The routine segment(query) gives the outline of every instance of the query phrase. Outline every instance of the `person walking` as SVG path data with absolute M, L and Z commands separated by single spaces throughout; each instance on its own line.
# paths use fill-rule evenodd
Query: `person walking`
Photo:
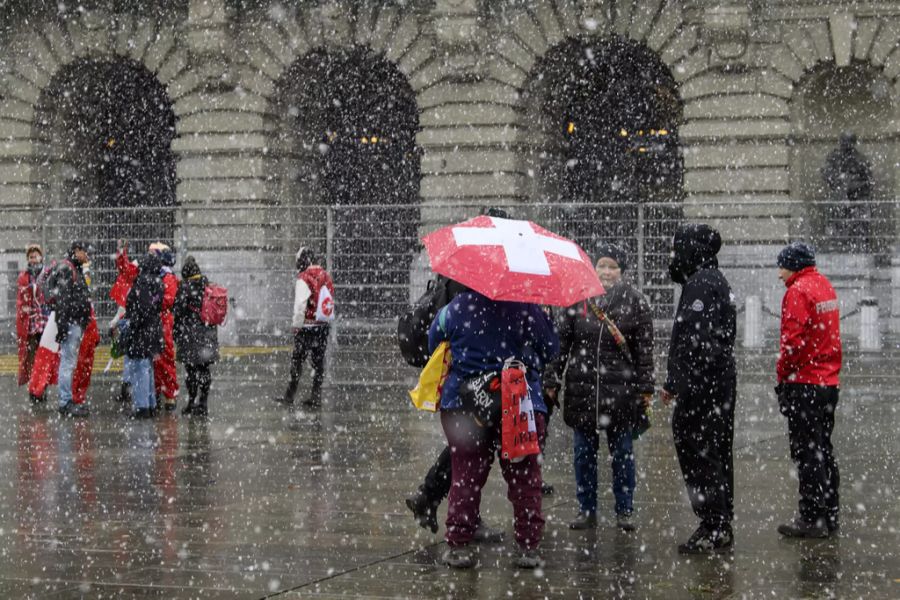
M 617 527 L 626 531 L 634 531 L 633 502 L 635 483 L 635 464 L 633 441 L 639 418 L 651 401 L 654 390 L 653 323 L 649 306 L 642 293 L 622 279 L 622 273 L 627 267 L 626 254 L 620 247 L 605 243 L 597 251 L 596 270 L 607 294 L 571 306 L 559 317 L 560 356 L 551 366 L 545 381 L 546 396 L 555 398 L 562 383 L 564 387 L 563 419 L 574 431 L 574 466 L 579 512 L 569 527 L 576 530 L 594 528 L 597 524 L 597 457 L 600 441 L 600 432 L 605 430 L 608 452 L 612 459 L 612 483 Z
M 39 245 L 31 244 L 26 250 L 27 267 L 19 275 L 17 281 L 16 320 L 16 331 L 18 346 L 18 374 L 17 381 L 19 386 L 28 385 L 41 337 L 47 322 L 49 311 L 45 305 L 38 284 L 38 279 L 44 270 L 42 249 Z M 39 397 L 31 397 L 32 402 L 40 402 L 45 399 L 43 395 Z
M 777 257 L 780 278 L 787 288 L 782 303 L 780 351 L 777 363 L 777 393 L 780 411 L 787 419 L 791 458 L 796 465 L 799 482 L 799 513 L 793 520 L 778 527 L 778 532 L 785 537 L 822 538 L 839 530 L 839 473 L 831 438 L 835 422 L 835 412 L 839 395 L 839 377 L 842 359 L 839 305 L 835 291 L 828 279 L 817 270 L 814 248 L 803 242 L 793 242 L 784 248 Z
M 89 261 L 90 245 L 82 241 L 73 241 L 65 258 L 57 264 L 47 276 L 47 288 L 51 297 L 57 329 L 56 341 L 59 345 L 59 358 L 58 381 L 59 394 L 58 409 L 61 416 L 68 417 L 88 417 L 88 410 L 85 404 L 73 402 L 73 381 L 83 335 L 91 319 L 92 311 L 89 288 L 82 269 Z
M 294 258 L 297 272 L 292 326 L 294 345 L 291 361 L 290 381 L 283 396 L 276 398 L 279 402 L 289 405 L 293 405 L 302 372 L 303 365 L 308 355 L 314 372 L 310 395 L 305 404 L 312 407 L 320 406 L 321 400 L 321 389 L 323 384 L 325 371 L 325 358 L 330 330 L 330 323 L 334 318 L 334 284 L 331 276 L 324 268 L 314 262 L 314 253 L 309 247 L 301 247 Z
M 209 283 L 193 256 L 187 256 L 183 262 L 181 274 L 182 278 L 174 304 L 174 338 L 177 348 L 177 360 L 183 364 L 187 373 L 186 380 L 189 395 L 187 404 L 182 411 L 183 415 L 208 416 L 208 398 L 212 380 L 210 367 L 219 359 L 218 328 L 214 325 L 207 325 L 201 318 L 204 293 Z
M 154 389 L 152 361 L 163 349 L 163 329 L 160 313 L 164 290 L 160 275 L 161 262 L 155 254 L 148 254 L 140 259 L 138 276 L 134 281 L 128 294 L 126 304 L 127 324 L 120 333 L 120 345 L 126 357 L 127 381 L 130 383 L 134 409 L 131 416 L 135 419 L 150 418 L 155 414 L 156 398 Z
M 672 260 L 669 266 L 670 277 L 683 287 L 673 325 L 669 350 L 666 381 L 661 395 L 665 405 L 675 402 L 672 418 L 673 436 L 679 462 L 693 510 L 701 524 L 678 550 L 682 554 L 705 554 L 730 550 L 733 545 L 733 438 L 736 395 L 736 371 L 733 352 L 736 332 L 736 311 L 730 286 L 718 267 L 717 255 L 722 244 L 719 232 L 705 224 L 687 224 L 679 227 L 674 236 Z
M 540 442 L 545 434 L 545 415 L 547 411 L 541 392 L 541 377 L 544 366 L 558 354 L 558 339 L 548 315 L 536 304 L 494 301 L 474 291 L 466 291 L 457 295 L 450 303 L 439 311 L 429 330 L 429 349 L 433 352 L 441 341 L 448 341 L 453 358 L 448 376 L 442 389 L 440 411 L 441 421 L 451 452 L 451 479 L 446 526 L 446 539 L 450 548 L 442 559 L 453 568 L 470 568 L 476 565 L 476 558 L 470 547 L 481 519 L 480 510 L 481 494 L 500 441 L 500 422 L 483 421 L 475 403 L 465 404 L 463 394 L 477 381 L 488 382 L 483 376 L 501 373 L 508 358 L 514 357 L 525 363 L 527 387 L 533 404 L 537 438 Z M 537 568 L 544 564 L 537 551 L 543 532 L 544 520 L 541 510 L 541 469 L 537 454 L 529 454 L 516 463 L 501 457 L 500 465 L 508 487 L 508 496 L 514 508 L 516 542 L 519 548 L 516 564 L 522 568 Z M 468 392 L 478 398 L 478 391 Z

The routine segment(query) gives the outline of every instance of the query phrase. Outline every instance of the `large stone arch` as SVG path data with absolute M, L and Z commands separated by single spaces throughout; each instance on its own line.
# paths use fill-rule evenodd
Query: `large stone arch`
M 441 78 L 440 61 L 436 54 L 425 10 L 412 5 L 401 8 L 393 3 L 334 3 L 318 7 L 249 14 L 241 25 L 236 45 L 239 49 L 238 86 L 244 96 L 244 116 L 252 122 L 263 143 L 257 155 L 262 195 L 268 205 L 269 223 L 288 225 L 267 227 L 269 245 L 274 251 L 269 267 L 287 274 L 293 267 L 292 257 L 301 238 L 316 237 L 316 230 L 324 230 L 326 220 L 321 211 L 303 209 L 315 199 L 303 198 L 296 185 L 296 170 L 302 166 L 292 154 L 292 141 L 282 133 L 291 116 L 286 112 L 290 107 L 282 98 L 285 78 L 290 77 L 294 67 L 315 55 L 346 55 L 356 53 L 390 66 L 409 90 L 418 115 L 418 96 Z M 276 292 L 286 310 L 291 289 L 286 286 Z M 314 243 L 318 250 L 326 250 L 326 240 L 319 234 Z
M 38 130 L 35 126 L 35 108 L 43 91 L 62 67 L 80 59 L 107 61 L 121 58 L 138 64 L 154 75 L 166 89 L 170 99 L 175 101 L 198 83 L 187 72 L 187 51 L 178 44 L 175 24 L 144 19 L 138 20 L 133 15 L 87 11 L 65 23 L 51 19 L 23 24 L 12 37 L 10 52 L 13 60 L 5 72 L 0 74 L 0 135 L 4 140 L 0 154 L 0 204 L 35 209 L 44 207 L 46 200 L 43 191 L 45 184 L 41 179 L 36 161 L 40 154 Z
M 512 4 L 495 12 L 491 32 L 491 54 L 485 65 L 485 71 L 493 84 L 507 91 L 497 95 L 496 110 L 505 110 L 510 116 L 512 132 L 509 147 L 512 151 L 507 177 L 514 180 L 511 202 L 532 205 L 545 201 L 560 200 L 557 193 L 550 198 L 542 181 L 553 176 L 542 169 L 553 169 L 554 160 L 545 160 L 559 144 L 553 137 L 541 112 L 539 92 L 544 64 L 560 48 L 581 44 L 585 46 L 611 43 L 623 46 L 646 49 L 646 55 L 661 64 L 673 81 L 671 87 L 676 96 L 683 84 L 702 72 L 704 56 L 696 50 L 697 34 L 693 27 L 684 20 L 681 1 L 662 1 L 649 3 L 578 3 L 565 0 L 555 0 L 524 5 Z M 653 260 L 643 262 L 634 271 L 648 287 L 660 286 L 651 293 L 659 306 L 667 306 L 671 301 L 671 292 L 664 278 L 663 256 L 659 247 L 651 251 L 644 242 L 652 237 L 658 247 L 668 243 L 669 231 L 647 229 L 638 235 L 638 220 L 634 218 L 634 224 L 623 228 L 633 232 L 619 240 L 644 257 L 655 256 Z M 671 199 L 681 199 L 681 168 L 679 155 L 679 174 L 676 193 Z M 655 218 L 656 223 L 670 223 L 671 217 Z M 566 169 L 566 161 L 562 159 L 558 169 Z M 680 106 L 681 97 L 672 100 Z

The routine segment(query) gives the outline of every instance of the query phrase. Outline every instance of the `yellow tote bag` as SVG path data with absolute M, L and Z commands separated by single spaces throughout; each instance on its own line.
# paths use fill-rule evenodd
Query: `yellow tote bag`
M 451 359 L 449 342 L 444 341 L 440 343 L 421 372 L 416 387 L 408 392 L 413 404 L 419 410 L 435 412 L 440 401 L 442 387 L 449 371 Z

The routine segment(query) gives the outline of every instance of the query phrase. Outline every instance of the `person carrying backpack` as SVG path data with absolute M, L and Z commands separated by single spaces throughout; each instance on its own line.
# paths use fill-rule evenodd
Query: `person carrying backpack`
M 275 399 L 285 405 L 293 405 L 302 371 L 302 366 L 309 354 L 314 373 L 310 395 L 305 404 L 312 407 L 319 406 L 321 402 L 321 389 L 324 379 L 325 357 L 330 329 L 330 323 L 334 318 L 334 284 L 331 276 L 324 268 L 314 262 L 314 253 L 309 247 L 301 247 L 296 254 L 296 266 L 297 272 L 292 326 L 294 346 L 291 362 L 290 382 L 283 396 Z
M 202 273 L 194 257 L 186 256 L 181 271 L 182 279 L 174 304 L 174 338 L 177 349 L 177 360 L 183 364 L 187 373 L 188 403 L 182 411 L 184 415 L 204 416 L 208 415 L 208 397 L 212 381 L 210 367 L 219 359 L 219 347 L 217 333 L 217 326 L 204 322 L 202 313 L 204 298 L 209 281 Z

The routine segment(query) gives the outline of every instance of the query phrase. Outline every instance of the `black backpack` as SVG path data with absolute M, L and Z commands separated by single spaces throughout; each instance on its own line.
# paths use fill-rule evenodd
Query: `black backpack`
M 451 301 L 446 278 L 440 277 L 436 280 L 430 280 L 426 290 L 409 311 L 399 317 L 397 336 L 399 348 L 404 359 L 409 365 L 421 368 L 426 365 L 430 357 L 428 349 L 428 331 L 437 312 Z

